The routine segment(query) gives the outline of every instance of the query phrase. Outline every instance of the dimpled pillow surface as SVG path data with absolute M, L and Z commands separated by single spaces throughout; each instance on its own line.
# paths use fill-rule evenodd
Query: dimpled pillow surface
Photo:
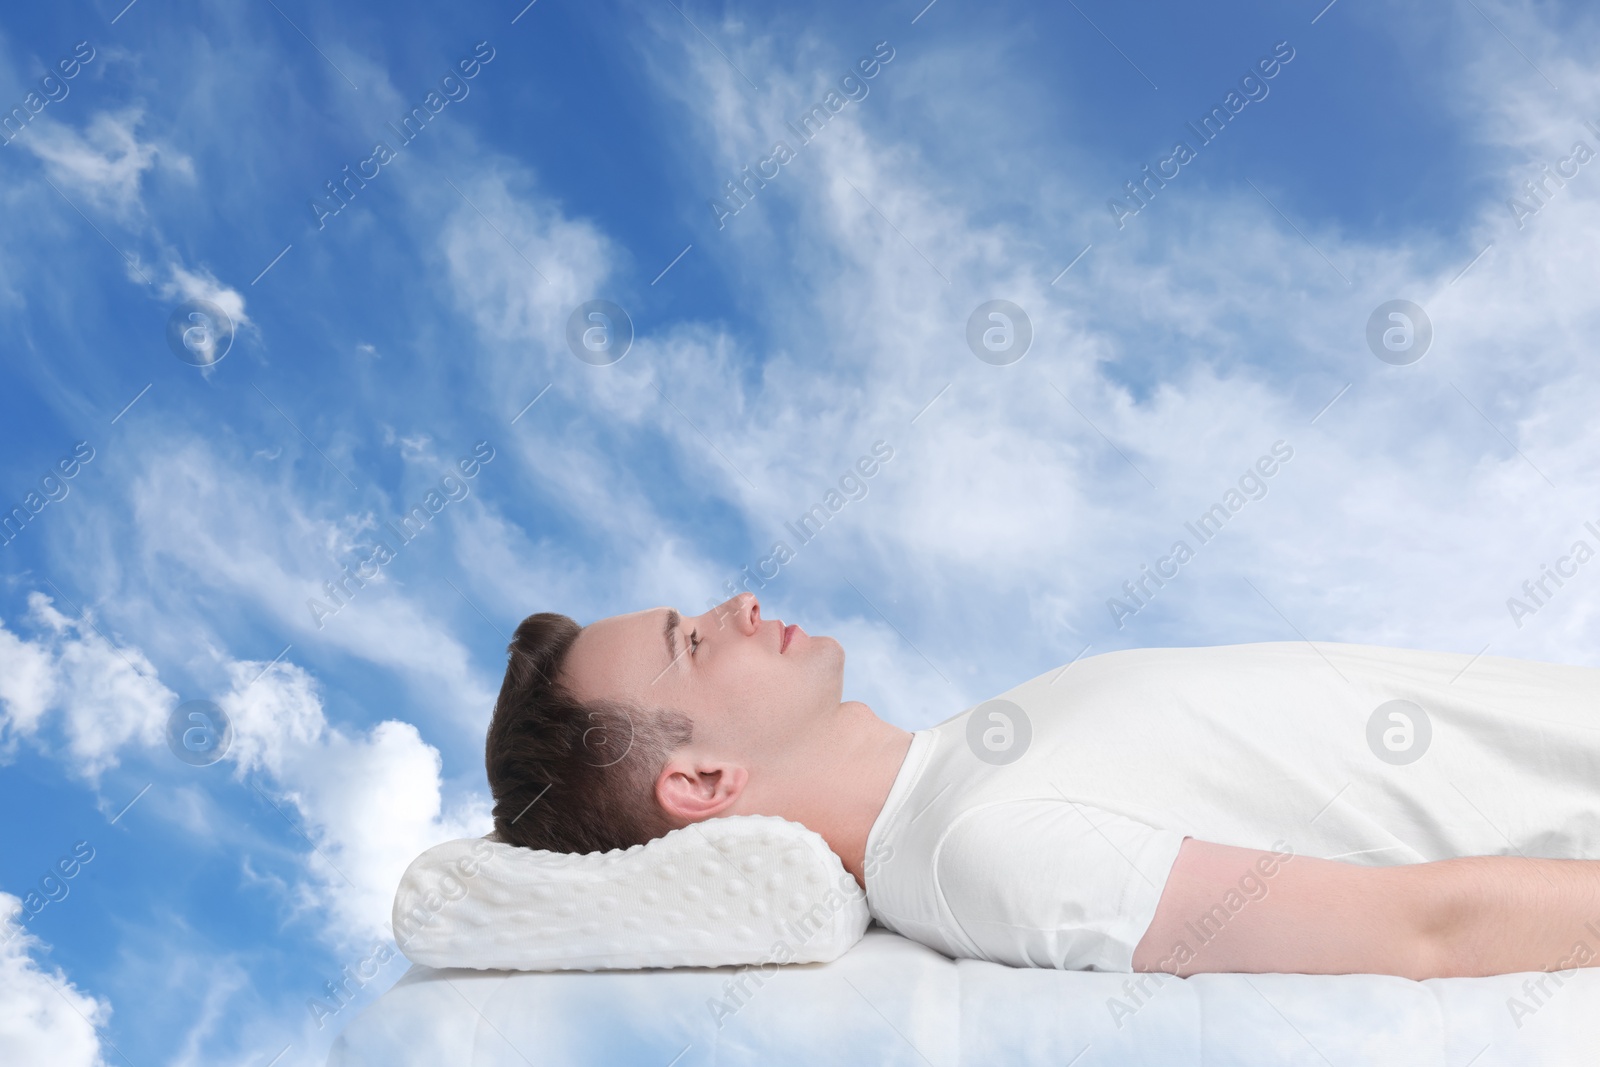
M 408 959 L 428 966 L 557 971 L 832 961 L 862 938 L 870 918 L 864 893 L 820 834 L 780 817 L 750 815 L 716 818 L 673 831 L 646 844 L 602 853 L 575 854 L 526 849 L 486 837 L 454 840 L 430 848 L 410 864 L 399 884 L 392 915 L 396 942 Z

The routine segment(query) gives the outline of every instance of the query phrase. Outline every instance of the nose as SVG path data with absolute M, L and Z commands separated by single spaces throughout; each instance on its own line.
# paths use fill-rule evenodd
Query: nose
M 734 596 L 715 609 L 718 627 L 731 624 L 741 633 L 748 636 L 758 631 L 761 623 L 759 602 L 755 594 L 747 591 Z

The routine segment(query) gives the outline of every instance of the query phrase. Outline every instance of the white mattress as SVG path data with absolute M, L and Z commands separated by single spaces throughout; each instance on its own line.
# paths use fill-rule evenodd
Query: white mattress
M 1600 1062 L 1600 968 L 1578 970 L 1562 980 L 1534 974 L 1414 981 L 1389 976 L 1219 975 L 1145 981 L 1148 997 L 1123 990 L 1136 975 L 1012 968 L 989 962 L 950 959 L 874 925 L 860 943 L 834 963 L 783 965 L 762 985 L 747 979 L 750 997 L 719 1025 L 711 1006 L 724 998 L 735 968 L 553 973 L 434 969 L 417 965 L 350 1023 L 330 1051 L 329 1067 L 589 1065 L 876 1064 L 934 1065 L 1049 1064 L 1053 1067 L 1135 1064 L 1169 1067 L 1212 1065 L 1394 1065 L 1402 1067 L 1529 1067 Z M 1545 993 L 1524 991 L 1524 983 L 1544 977 Z M 1110 998 L 1124 1005 L 1115 1018 Z

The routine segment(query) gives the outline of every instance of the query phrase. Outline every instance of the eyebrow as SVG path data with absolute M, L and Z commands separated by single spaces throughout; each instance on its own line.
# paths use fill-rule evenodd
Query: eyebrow
M 675 663 L 678 656 L 677 649 L 677 631 L 681 623 L 681 616 L 677 610 L 669 608 L 666 615 L 663 630 L 663 635 L 669 658 L 668 669 Z

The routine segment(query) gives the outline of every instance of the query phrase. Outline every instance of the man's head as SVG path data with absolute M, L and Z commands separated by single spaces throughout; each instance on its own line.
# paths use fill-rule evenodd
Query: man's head
M 829 728 L 840 705 L 844 653 L 837 641 L 794 629 L 786 643 L 783 623 L 762 619 L 757 598 L 746 592 L 699 616 L 684 616 L 666 607 L 601 619 L 582 628 L 565 616 L 545 613 L 525 618 L 510 645 L 508 668 L 487 736 L 486 759 L 497 833 L 504 841 L 529 847 L 574 852 L 602 851 L 642 843 L 682 825 L 723 814 L 780 814 L 798 755 Z

